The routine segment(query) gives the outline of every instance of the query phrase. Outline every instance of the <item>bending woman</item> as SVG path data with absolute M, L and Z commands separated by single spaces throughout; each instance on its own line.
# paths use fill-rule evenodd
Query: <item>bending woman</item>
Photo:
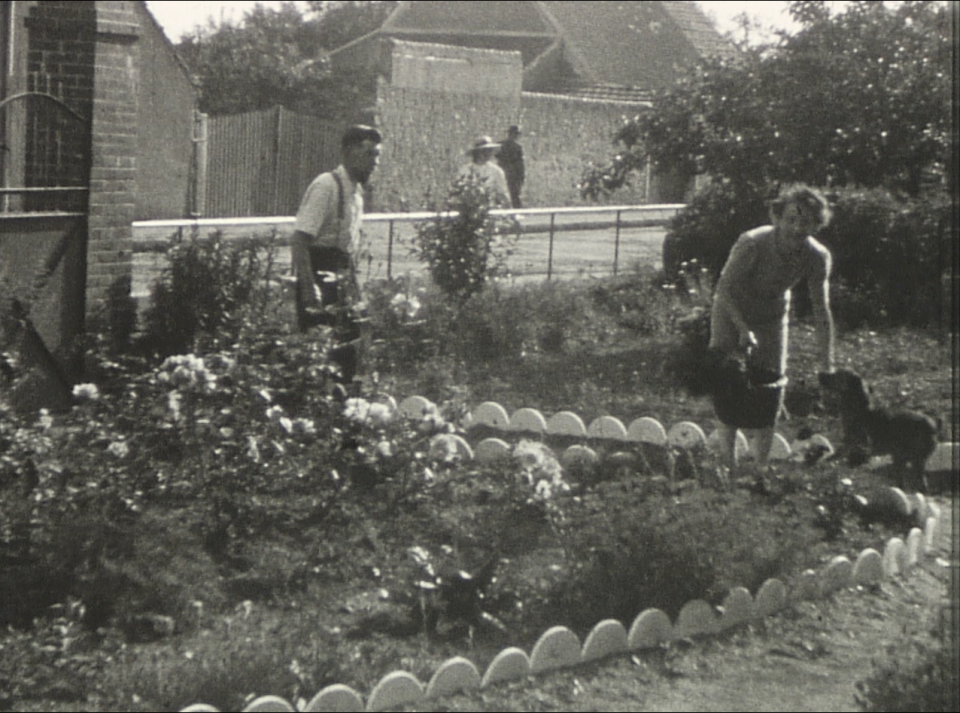
M 785 377 L 788 358 L 789 313 L 792 289 L 805 278 L 808 283 L 815 321 L 819 355 L 823 371 L 833 371 L 834 327 L 829 300 L 829 280 L 832 264 L 831 252 L 812 236 L 828 224 L 831 216 L 827 202 L 820 192 L 800 184 L 784 190 L 771 204 L 771 225 L 759 227 L 742 234 L 734 245 L 717 283 L 712 307 L 710 348 L 724 356 L 739 357 L 748 354 L 750 367 Z M 725 463 L 733 472 L 737 465 L 736 442 L 737 424 L 720 423 L 721 452 Z M 754 442 L 759 464 L 765 469 L 772 444 L 776 414 L 769 425 L 756 430 Z

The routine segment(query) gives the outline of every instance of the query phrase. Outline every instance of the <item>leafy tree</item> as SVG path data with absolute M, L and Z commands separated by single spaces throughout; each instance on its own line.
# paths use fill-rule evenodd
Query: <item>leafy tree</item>
M 365 67 L 353 72 L 333 74 L 324 58 L 327 53 L 378 28 L 397 3 L 377 0 L 348 2 L 311 2 L 309 11 L 304 15 L 293 2 L 284 2 L 277 10 L 257 5 L 238 23 L 228 21 L 221 24 L 210 21 L 182 39 L 177 48 L 200 89 L 199 109 L 212 115 L 237 113 L 280 105 L 290 108 L 308 108 L 319 115 L 337 119 L 355 110 L 357 93 L 374 84 L 375 78 Z
M 620 149 L 608 166 L 592 169 L 582 182 L 583 195 L 595 197 L 620 187 L 650 159 L 653 164 L 691 176 L 700 172 L 733 184 L 741 191 L 763 194 L 773 182 L 802 181 L 817 185 L 883 186 L 917 196 L 925 177 L 941 177 L 949 160 L 952 38 L 949 10 L 942 2 L 905 2 L 893 8 L 878 2 L 850 2 L 836 15 L 820 0 L 792 2 L 789 10 L 802 27 L 795 35 L 783 34 L 777 44 L 745 50 L 735 61 L 707 60 L 678 85 L 664 90 L 655 102 L 655 109 L 626 121 L 615 137 Z

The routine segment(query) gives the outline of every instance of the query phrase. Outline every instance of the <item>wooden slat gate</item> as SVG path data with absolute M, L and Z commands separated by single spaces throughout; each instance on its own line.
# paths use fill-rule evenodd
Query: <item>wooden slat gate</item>
M 0 100 L 0 210 L 0 363 L 13 406 L 24 413 L 42 407 L 58 409 L 69 404 L 71 386 L 81 373 L 86 267 L 87 212 L 89 188 L 90 121 L 47 92 L 25 92 Z
M 229 116 L 209 117 L 207 125 L 205 204 L 200 211 L 204 217 L 245 217 L 290 215 L 295 213 L 305 187 L 321 172 L 335 167 L 339 160 L 339 139 L 342 128 L 338 124 L 311 116 L 298 114 L 278 106 L 270 109 Z

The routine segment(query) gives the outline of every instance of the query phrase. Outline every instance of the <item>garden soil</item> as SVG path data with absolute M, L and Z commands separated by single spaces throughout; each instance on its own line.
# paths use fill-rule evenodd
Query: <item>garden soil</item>
M 935 500 L 943 510 L 935 550 L 906 578 L 889 579 L 873 591 L 860 588 L 844 591 L 827 600 L 804 603 L 757 624 L 725 636 L 697 642 L 679 642 L 668 649 L 611 660 L 468 695 L 462 695 L 411 710 L 440 711 L 636 711 L 857 711 L 857 683 L 874 675 L 877 663 L 888 663 L 907 648 L 907 642 L 928 640 L 932 631 L 938 631 L 955 646 L 960 612 L 958 608 L 958 539 L 960 512 L 948 497 Z

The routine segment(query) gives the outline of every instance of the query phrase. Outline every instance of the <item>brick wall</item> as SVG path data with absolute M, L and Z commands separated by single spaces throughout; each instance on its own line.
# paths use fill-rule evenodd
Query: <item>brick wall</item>
M 88 316 L 102 305 L 111 286 L 131 280 L 132 270 L 132 223 L 135 213 L 137 169 L 138 106 L 139 26 L 133 2 L 97 2 L 93 124 L 92 128 L 86 299 Z

